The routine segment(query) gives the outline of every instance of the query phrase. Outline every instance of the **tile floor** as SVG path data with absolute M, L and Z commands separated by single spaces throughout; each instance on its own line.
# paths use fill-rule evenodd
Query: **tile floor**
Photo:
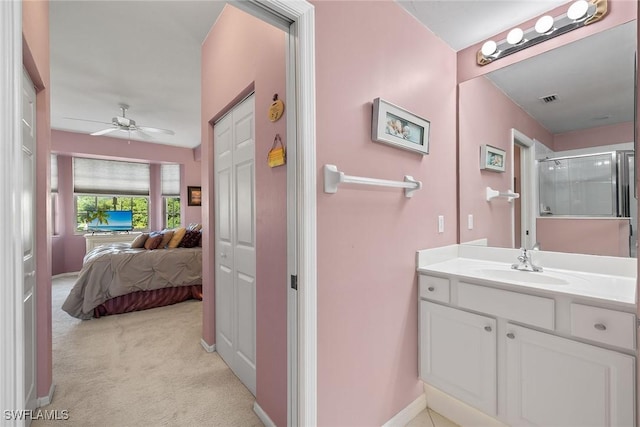
M 427 408 L 419 414 L 406 425 L 406 427 L 459 427 L 458 425 L 434 411 Z

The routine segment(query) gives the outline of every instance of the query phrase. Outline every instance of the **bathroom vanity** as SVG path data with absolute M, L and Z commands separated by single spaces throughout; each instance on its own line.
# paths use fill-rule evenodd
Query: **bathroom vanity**
M 418 251 L 417 262 L 419 293 L 419 376 L 424 381 L 429 406 L 461 425 L 567 426 L 630 426 L 635 424 L 636 290 L 636 267 L 634 259 L 629 259 L 537 251 L 533 255 L 535 263 L 543 267 L 543 272 L 518 271 L 510 267 L 516 261 L 520 250 L 461 245 Z

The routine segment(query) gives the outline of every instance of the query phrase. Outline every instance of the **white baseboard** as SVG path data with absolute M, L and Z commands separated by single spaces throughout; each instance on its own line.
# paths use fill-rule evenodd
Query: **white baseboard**
M 404 427 L 414 418 L 427 407 L 427 401 L 426 394 L 423 393 L 415 400 L 385 423 L 382 427 Z
M 200 342 L 203 348 L 209 353 L 215 352 L 216 349 L 215 344 L 211 345 L 207 344 L 205 340 L 201 338 L 201 340 Z
M 36 408 L 39 408 L 48 405 L 52 402 L 55 389 L 55 384 L 51 383 L 50 389 L 48 395 L 43 397 L 38 397 L 36 401 Z
M 76 272 L 72 272 L 62 273 L 55 275 L 52 276 L 52 279 L 68 277 L 77 275 L 81 272 L 77 271 Z
M 500 421 L 478 410 L 426 383 L 424 387 L 427 403 L 429 408 L 461 426 L 505 427 L 508 427 Z
M 276 427 L 276 425 L 270 418 L 265 411 L 261 408 L 257 402 L 258 401 L 254 401 L 253 409 L 256 414 L 266 427 Z

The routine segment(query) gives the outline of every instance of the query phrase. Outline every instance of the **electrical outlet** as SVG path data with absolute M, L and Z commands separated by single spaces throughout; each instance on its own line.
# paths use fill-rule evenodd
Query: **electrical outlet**
M 438 231 L 439 233 L 443 233 L 444 231 L 444 217 L 443 215 L 439 215 L 438 218 Z
M 473 219 L 473 215 L 471 214 L 469 214 L 468 217 L 468 229 L 471 230 L 473 229 L 474 225 Z

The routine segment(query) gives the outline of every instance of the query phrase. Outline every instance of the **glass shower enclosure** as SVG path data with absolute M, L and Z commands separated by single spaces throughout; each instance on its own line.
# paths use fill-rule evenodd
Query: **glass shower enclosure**
M 634 152 L 629 150 L 551 158 L 538 161 L 539 193 L 539 216 L 611 217 L 619 217 L 630 218 L 631 231 L 630 242 L 631 253 L 635 256 L 636 245 L 637 203 L 634 195 L 635 172 L 634 168 L 635 160 Z

